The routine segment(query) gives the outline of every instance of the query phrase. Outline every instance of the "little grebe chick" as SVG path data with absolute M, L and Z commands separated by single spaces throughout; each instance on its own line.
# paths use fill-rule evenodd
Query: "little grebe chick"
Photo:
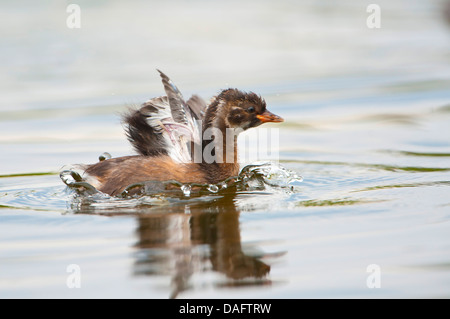
M 161 76 L 166 95 L 148 100 L 137 110 L 132 111 L 123 118 L 127 137 L 139 155 L 107 159 L 92 165 L 81 166 L 83 171 L 80 175 L 84 181 L 89 183 L 102 192 L 112 195 L 118 195 L 129 185 L 146 181 L 160 181 L 175 180 L 181 183 L 215 184 L 240 173 L 237 154 L 237 134 L 249 128 L 256 127 L 267 122 L 283 122 L 282 118 L 268 111 L 264 100 L 253 92 L 248 93 L 233 89 L 224 90 L 207 104 L 197 95 L 192 96 L 188 101 L 184 100 L 179 90 L 165 74 L 158 70 Z

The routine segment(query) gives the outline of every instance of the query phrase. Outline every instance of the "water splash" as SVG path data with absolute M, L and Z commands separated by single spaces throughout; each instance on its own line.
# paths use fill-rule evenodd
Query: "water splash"
M 298 187 L 303 180 L 303 178 L 296 172 L 288 169 L 284 167 L 274 163 L 268 162 L 262 163 L 249 165 L 243 168 L 240 174 L 246 177 L 247 182 L 252 181 L 255 177 L 259 177 L 262 181 L 264 186 L 270 185 L 268 186 L 283 188 L 288 188 L 294 190 L 297 185 Z
M 297 186 L 303 181 L 302 177 L 296 172 L 288 169 L 276 163 L 268 162 L 259 162 L 244 167 L 238 176 L 231 177 L 224 181 L 217 184 L 181 183 L 172 180 L 163 182 L 159 181 L 147 181 L 130 185 L 118 196 L 114 197 L 104 194 L 94 188 L 95 187 L 84 181 L 79 173 L 74 170 L 66 169 L 61 172 L 60 177 L 66 185 L 77 193 L 78 197 L 73 203 L 76 207 L 89 205 L 93 207 L 112 208 L 111 205 L 115 207 L 135 207 L 141 205 L 165 205 L 182 200 L 188 200 L 208 198 L 208 196 L 219 196 L 230 193 L 243 192 L 263 191 L 267 193 L 288 192 L 295 191 Z
M 191 193 L 192 188 L 191 185 L 182 185 L 181 187 L 182 193 L 183 191 L 184 196 L 189 197 Z
M 68 186 L 73 184 L 77 182 L 77 178 L 78 176 L 80 181 L 81 179 L 81 178 L 78 173 L 75 172 L 71 170 L 64 170 L 60 173 L 60 177 L 63 182 Z
M 217 193 L 219 190 L 219 186 L 214 184 L 210 184 L 209 186 L 208 184 L 207 190 L 211 192 L 212 193 Z
M 94 194 L 98 192 L 99 192 L 95 187 L 88 183 L 84 181 L 83 180 L 80 174 L 74 169 L 66 169 L 62 171 L 61 170 L 60 176 L 61 180 L 69 187 L 72 189 L 76 190 L 80 193 L 82 193 L 88 195 Z

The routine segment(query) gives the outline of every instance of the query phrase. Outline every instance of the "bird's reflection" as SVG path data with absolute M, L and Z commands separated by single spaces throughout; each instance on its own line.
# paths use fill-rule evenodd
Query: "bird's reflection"
M 224 274 L 230 281 L 246 279 L 255 284 L 270 284 L 266 277 L 271 268 L 256 257 L 244 253 L 242 248 L 239 224 L 239 217 L 240 213 L 234 202 L 234 196 L 228 194 L 210 201 L 199 201 L 188 204 L 155 209 L 148 213 L 138 215 L 137 242 L 138 251 L 134 267 L 134 275 L 169 275 L 172 279 L 172 289 L 171 298 L 175 297 L 181 292 L 189 289 L 192 285 L 190 281 L 192 275 L 197 272 L 212 270 Z

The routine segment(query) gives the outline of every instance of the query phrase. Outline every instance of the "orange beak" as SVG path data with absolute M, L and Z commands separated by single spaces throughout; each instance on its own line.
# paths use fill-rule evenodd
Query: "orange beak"
M 283 122 L 284 120 L 283 118 L 270 112 L 267 110 L 261 114 L 256 115 L 256 116 L 262 123 L 271 122 Z

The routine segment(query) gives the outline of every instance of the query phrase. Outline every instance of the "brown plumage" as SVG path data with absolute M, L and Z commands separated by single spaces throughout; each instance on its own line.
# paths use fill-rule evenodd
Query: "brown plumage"
M 234 89 L 226 89 L 213 98 L 209 106 L 198 96 L 194 96 L 186 102 L 177 88 L 166 75 L 160 72 L 167 96 L 152 99 L 144 103 L 139 110 L 132 111 L 123 118 L 128 139 L 140 155 L 111 158 L 86 167 L 81 176 L 99 190 L 110 195 L 118 195 L 129 185 L 146 181 L 162 181 L 173 180 L 183 183 L 218 183 L 228 178 L 239 174 L 239 166 L 237 154 L 237 135 L 242 131 L 266 122 L 283 122 L 282 118 L 267 111 L 265 101 L 253 92 L 247 93 Z M 228 154 L 232 148 L 234 154 Z

